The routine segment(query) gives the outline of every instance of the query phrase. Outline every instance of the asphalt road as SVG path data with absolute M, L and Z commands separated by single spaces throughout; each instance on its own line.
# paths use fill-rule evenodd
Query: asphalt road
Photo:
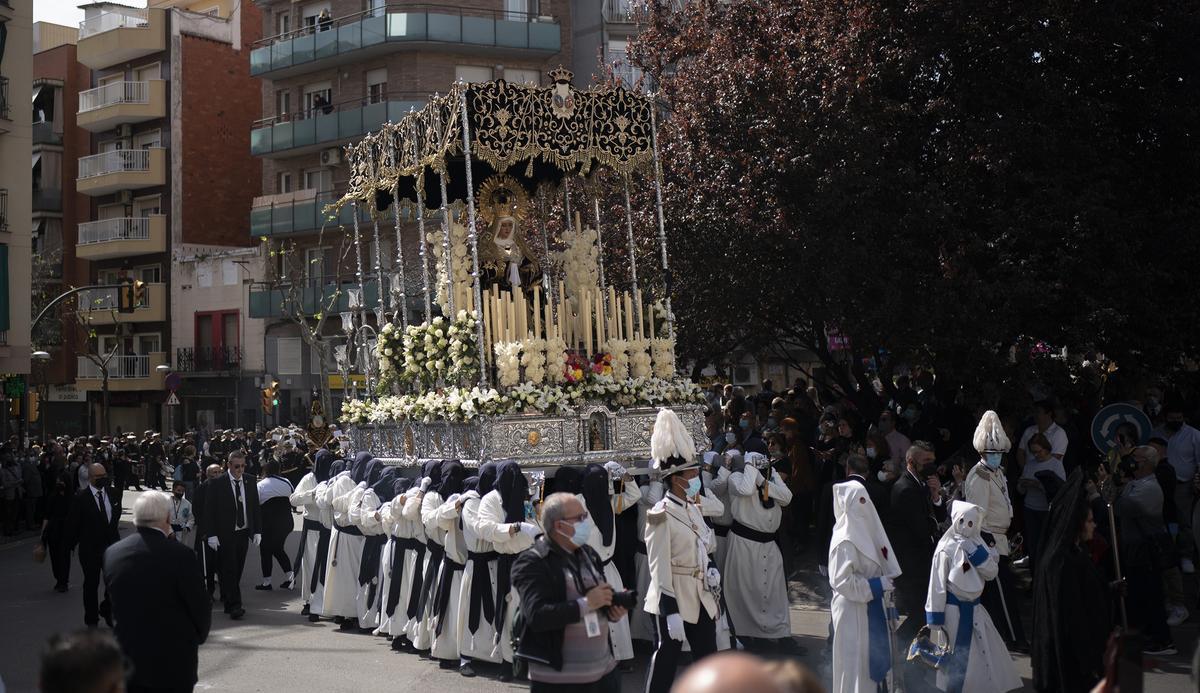
M 298 614 L 301 606 L 298 591 L 255 591 L 252 586 L 259 578 L 257 550 L 251 547 L 242 581 L 247 618 L 234 622 L 214 608 L 212 633 L 200 650 L 198 691 L 337 691 L 366 690 L 389 684 L 400 684 L 407 690 L 474 693 L 527 690 L 526 684 L 498 682 L 495 669 L 480 667 L 480 676 L 467 680 L 453 671 L 440 670 L 435 662 L 410 654 L 392 652 L 385 638 L 339 632 L 331 622 L 310 623 Z M 64 594 L 54 593 L 49 564 L 34 564 L 30 557 L 33 539 L 0 545 L 0 676 L 11 693 L 35 692 L 39 652 L 50 635 L 82 627 L 81 576 L 77 562 L 72 565 L 72 589 Z M 793 572 L 791 621 L 797 642 L 808 650 L 801 660 L 828 682 L 828 673 L 821 655 L 829 621 L 827 605 L 821 601 L 821 580 L 814 569 Z M 1145 680 L 1145 690 L 1157 693 L 1195 692 L 1188 674 L 1200 617 L 1194 616 L 1190 622 L 1174 630 L 1182 654 L 1152 663 Z M 623 676 L 623 691 L 643 690 L 646 656 L 638 656 L 636 670 Z M 1016 656 L 1017 669 L 1028 685 L 1031 670 L 1028 657 Z M 288 542 L 289 555 L 294 555 L 299 534 L 296 530 Z M 130 532 L 129 513 L 126 509 L 122 532 Z M 127 508 L 137 493 L 126 493 Z M 276 586 L 283 577 L 276 572 Z

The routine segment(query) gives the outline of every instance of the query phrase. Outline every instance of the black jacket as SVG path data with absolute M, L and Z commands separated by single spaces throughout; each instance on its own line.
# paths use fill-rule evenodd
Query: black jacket
M 545 536 L 540 536 L 531 548 L 519 554 L 512 566 L 512 584 L 518 590 L 524 626 L 516 656 L 549 666 L 556 670 L 562 670 L 562 645 L 565 627 L 582 619 L 578 603 L 567 601 L 565 575 L 568 560 L 562 551 L 553 548 Z M 599 556 L 589 545 L 578 549 L 585 560 L 590 560 L 597 575 L 604 575 Z
M 227 473 L 205 482 L 204 486 L 201 512 L 197 516 L 202 525 L 200 532 L 207 537 L 217 537 L 222 544 L 232 539 L 236 528 L 236 504 L 231 477 Z M 244 473 L 242 478 L 247 521 L 246 528 L 252 534 L 261 534 L 261 515 L 255 477 Z
M 116 501 L 112 489 L 108 488 L 104 490 L 112 510 L 111 517 L 106 520 L 99 508 L 90 486 L 86 486 L 75 494 L 68 512 L 65 536 L 69 550 L 77 547 L 81 558 L 92 558 L 99 560 L 107 547 L 119 540 L 118 526 L 122 508 Z
M 887 517 L 886 531 L 891 542 L 904 577 L 914 588 L 919 585 L 921 590 L 927 589 L 937 534 L 937 520 L 928 488 L 913 477 L 911 473 L 906 470 L 892 487 Z
M 115 633 L 123 651 L 133 664 L 131 683 L 147 688 L 189 688 L 197 682 L 198 647 L 207 638 L 211 621 L 211 607 L 195 555 L 190 549 L 153 528 L 139 528 L 135 532 L 110 547 L 104 556 L 104 573 L 107 592 L 111 601 Z

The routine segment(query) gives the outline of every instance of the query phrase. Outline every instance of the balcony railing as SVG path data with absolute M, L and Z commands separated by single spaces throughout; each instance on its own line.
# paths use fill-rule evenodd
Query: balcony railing
M 111 380 L 116 379 L 126 379 L 147 378 L 151 375 L 150 356 L 146 355 L 120 355 L 111 357 L 107 363 L 108 378 Z M 77 361 L 77 377 L 83 379 L 103 379 L 102 368 L 91 359 L 85 356 L 78 356 Z
M 84 245 L 124 240 L 148 240 L 150 236 L 150 219 L 146 217 L 123 217 L 87 222 L 79 224 L 78 245 Z
M 119 291 L 125 289 L 109 288 L 93 289 L 82 291 L 78 294 L 78 302 L 79 310 L 108 311 L 117 310 L 119 306 Z M 134 308 L 144 308 L 149 306 L 151 291 L 145 291 L 141 302 L 137 304 Z
M 121 28 L 136 28 L 148 26 L 148 17 L 146 9 L 128 8 L 117 12 L 106 12 L 90 19 L 80 22 L 79 40 L 98 34 Z
M 531 13 L 431 4 L 403 4 L 365 10 L 258 41 L 251 55 L 251 75 L 258 75 L 324 60 L 385 43 L 408 42 L 457 44 L 554 53 L 561 49 L 561 29 L 557 23 Z
M 352 277 L 343 277 L 340 281 L 334 277 L 312 277 L 291 282 L 269 283 L 264 282 L 252 285 L 249 297 L 249 312 L 251 318 L 269 318 L 292 317 L 296 315 L 313 315 L 318 312 L 333 313 L 343 313 L 349 311 L 356 303 L 350 296 L 359 294 L 359 285 Z M 378 280 L 369 274 L 364 280 L 365 295 L 364 304 L 369 308 L 376 307 L 380 299 Z M 385 278 L 385 292 L 390 284 Z M 338 292 L 336 300 L 333 295 Z
M 40 188 L 33 190 L 32 199 L 32 211 L 37 212 L 62 212 L 62 193 L 61 189 Z
M 47 145 L 62 145 L 62 134 L 54 131 L 54 123 L 44 121 L 34 123 L 32 133 L 34 145 L 46 144 Z
M 122 149 L 79 158 L 79 178 L 81 179 L 123 172 L 145 172 L 150 170 L 150 149 Z
M 605 20 L 609 22 L 620 23 L 630 23 L 634 21 L 634 7 L 636 0 L 604 0 L 603 15 Z
M 8 97 L 9 93 L 9 79 L 6 77 L 0 76 L 0 119 L 9 119 L 9 101 Z
M 210 372 L 239 370 L 241 363 L 241 353 L 239 347 L 201 347 L 197 348 L 178 348 L 176 355 L 176 370 L 182 372 Z
M 8 229 L 7 219 L 8 205 L 8 193 L 7 189 L 0 189 L 0 231 L 7 231 Z
M 119 104 L 148 104 L 150 98 L 149 81 L 119 81 L 110 83 L 79 93 L 79 113 L 82 113 Z
M 319 231 L 324 226 L 332 227 L 354 224 L 354 207 L 346 204 L 333 219 L 323 211 L 327 205 L 343 197 L 341 192 L 316 192 L 306 190 L 287 195 L 277 195 L 267 199 L 279 200 L 251 208 L 250 216 L 250 237 L 257 238 Z M 369 212 L 364 208 L 359 213 L 360 222 L 370 221 Z
M 251 152 L 255 155 L 269 155 L 277 152 L 318 145 L 330 145 L 340 141 L 358 137 L 379 129 L 385 122 L 399 122 L 409 111 L 422 108 L 429 97 L 425 91 L 389 95 L 389 100 L 372 103 L 359 99 L 324 106 L 295 114 L 285 114 L 263 119 L 254 124 L 251 134 Z

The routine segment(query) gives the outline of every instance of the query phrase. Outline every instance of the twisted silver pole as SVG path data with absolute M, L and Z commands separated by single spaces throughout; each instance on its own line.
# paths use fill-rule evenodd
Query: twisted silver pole
M 442 234 L 443 259 L 445 264 L 446 278 L 446 303 L 443 307 L 443 311 L 448 319 L 453 320 L 455 313 L 453 265 L 450 247 L 450 217 L 448 207 L 448 197 L 446 180 L 448 172 L 443 159 L 443 170 L 439 172 L 439 182 L 441 198 Z M 440 131 L 440 120 L 436 125 Z
M 367 326 L 366 309 L 366 300 L 360 227 L 358 207 L 358 201 L 352 202 L 355 253 L 356 257 L 356 275 L 359 291 L 358 311 L 360 316 L 360 331 Z M 367 398 L 371 398 L 373 391 L 369 362 L 364 369 L 366 381 Z M 366 344 L 359 344 L 358 348 L 363 348 Z
M 390 147 L 393 165 L 397 170 L 397 176 L 392 188 L 393 203 L 392 201 L 396 249 L 396 286 L 391 288 L 394 292 L 398 287 L 398 301 L 400 305 L 401 327 L 407 327 L 409 319 L 406 292 L 405 270 L 403 254 L 401 229 L 399 187 L 399 163 L 396 148 L 395 133 L 389 133 Z
M 427 238 L 426 240 L 424 213 L 425 208 L 424 187 L 424 170 L 420 163 L 415 120 L 409 124 L 413 131 L 412 135 L 414 158 L 417 162 L 418 168 L 415 178 L 415 186 L 417 197 L 417 215 L 419 239 L 418 248 L 422 273 L 424 308 L 424 319 L 427 324 L 431 319 L 431 293 L 428 262 L 426 256 Z
M 472 255 L 472 275 L 476 312 L 476 332 L 478 351 L 480 382 L 480 389 L 488 387 L 488 372 L 485 366 L 485 350 L 482 315 L 482 298 L 479 268 L 479 261 L 475 206 L 471 165 L 470 129 L 468 113 L 467 92 L 464 88 L 461 93 L 460 109 L 462 124 L 464 157 L 466 174 L 466 192 L 468 223 L 468 238 Z M 481 455 L 480 464 L 484 460 Z
M 600 204 L 598 198 L 594 197 L 593 201 L 597 238 L 597 252 L 599 268 L 599 282 L 601 298 L 601 312 L 604 317 L 607 317 L 609 310 L 607 299 L 607 294 L 603 250 L 601 227 Z
M 637 272 L 636 250 L 632 216 L 628 176 L 623 176 L 625 210 L 628 236 L 628 247 L 631 277 L 633 292 L 633 300 L 636 306 L 638 326 L 640 331 L 644 321 L 643 310 L 640 295 Z M 632 339 L 632 335 L 629 335 L 628 339 Z
M 662 173 L 657 136 L 656 111 L 657 109 L 656 100 L 652 100 L 651 110 L 652 139 L 655 182 L 657 223 L 661 255 L 661 265 L 664 275 L 664 281 L 667 287 L 665 302 L 667 313 L 667 333 L 668 337 L 674 337 L 674 325 L 670 287 L 668 258 L 662 197 Z

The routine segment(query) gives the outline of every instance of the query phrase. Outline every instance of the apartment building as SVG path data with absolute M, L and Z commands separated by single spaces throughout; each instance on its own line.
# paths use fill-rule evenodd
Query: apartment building
M 75 255 L 79 222 L 90 219 L 90 198 L 75 191 L 78 158 L 91 152 L 90 133 L 76 125 L 79 92 L 91 88 L 91 71 L 77 61 L 78 28 L 38 22 L 33 26 L 32 159 L 32 238 L 31 291 L 34 315 L 67 289 L 89 284 L 89 264 Z M 77 321 L 59 319 L 59 313 L 53 310 L 33 328 L 33 348 L 51 354 L 48 363 L 35 363 L 29 386 L 37 388 L 42 397 L 38 419 L 55 421 L 55 432 L 78 434 L 86 432 L 87 410 L 85 393 L 75 388 Z
M 573 44 L 575 49 L 571 68 L 574 73 L 576 87 L 584 89 L 594 82 L 607 78 L 609 65 L 614 75 L 622 81 L 627 88 L 634 89 L 642 79 L 641 70 L 632 64 L 627 55 L 628 42 L 636 35 L 635 13 L 641 0 L 572 0 L 571 5 L 574 29 Z
M 0 162 L 5 162 L 0 168 L 0 374 L 6 379 L 4 397 L 22 397 L 24 393 L 24 376 L 30 373 L 31 358 L 30 337 L 31 217 L 32 171 L 21 165 L 32 153 L 32 125 L 23 108 L 32 89 L 32 0 L 12 0 L 0 3 L 0 37 L 7 37 L 0 41 Z M 9 432 L 16 431 L 10 424 Z
M 248 206 L 259 190 L 262 167 L 249 153 L 248 127 L 260 116 L 258 84 L 249 75 L 249 46 L 259 39 L 262 24 L 257 7 L 238 0 L 153 0 L 143 9 L 105 1 L 85 5 L 77 46 L 77 60 L 92 71 L 91 85 L 78 95 L 77 125 L 90 133 L 91 151 L 78 159 L 74 189 L 89 199 L 88 214 L 80 219 L 74 255 L 89 262 L 88 284 L 101 286 L 119 284 L 128 277 L 145 283 L 143 296 L 132 313 L 118 313 L 118 289 L 101 287 L 81 294 L 77 305 L 83 330 L 76 365 L 76 386 L 87 393 L 94 431 L 103 426 L 101 389 L 106 373 L 108 381 L 107 432 L 166 428 L 168 416 L 176 430 L 192 424 L 184 412 L 166 410 L 167 384 L 177 388 L 180 399 L 188 395 L 187 377 L 200 374 L 227 383 L 231 401 L 246 369 L 239 359 L 195 359 L 195 351 L 237 349 L 242 336 L 239 330 L 222 333 L 219 345 L 206 341 L 211 334 L 196 330 L 197 313 L 240 309 L 241 301 L 229 301 L 223 290 L 203 286 L 185 291 L 174 278 L 175 264 L 183 258 L 207 257 L 251 246 L 245 232 Z
M 548 70 L 571 64 L 571 0 L 458 0 L 454 3 L 371 0 L 256 0 L 262 11 L 263 38 L 251 53 L 251 73 L 262 80 L 262 118 L 251 131 L 251 151 L 262 160 L 262 196 L 256 199 L 250 214 L 249 236 L 275 249 L 267 280 L 250 288 L 249 317 L 265 322 L 265 369 L 280 382 L 280 408 L 266 422 L 305 421 L 313 393 L 321 388 L 321 369 L 316 352 L 305 345 L 297 315 L 326 314 L 321 331 L 335 344 L 343 326 L 336 314 L 348 313 L 356 259 L 342 244 L 353 223 L 353 211 L 345 208 L 337 218 L 327 219 L 322 209 L 344 193 L 349 170 L 340 157 L 342 146 L 422 105 L 433 92 L 444 92 L 457 79 L 474 82 L 502 78 L 512 82 L 545 84 Z M 405 260 L 414 310 L 420 302 L 415 222 L 403 230 Z M 381 289 L 370 259 L 374 257 L 373 241 L 362 248 L 369 266 L 365 289 L 366 305 L 374 305 Z M 390 259 L 395 251 L 391 225 L 379 245 L 383 257 Z M 341 374 L 328 378 L 336 401 L 343 384 Z M 338 373 L 336 362 L 326 362 L 328 373 Z

